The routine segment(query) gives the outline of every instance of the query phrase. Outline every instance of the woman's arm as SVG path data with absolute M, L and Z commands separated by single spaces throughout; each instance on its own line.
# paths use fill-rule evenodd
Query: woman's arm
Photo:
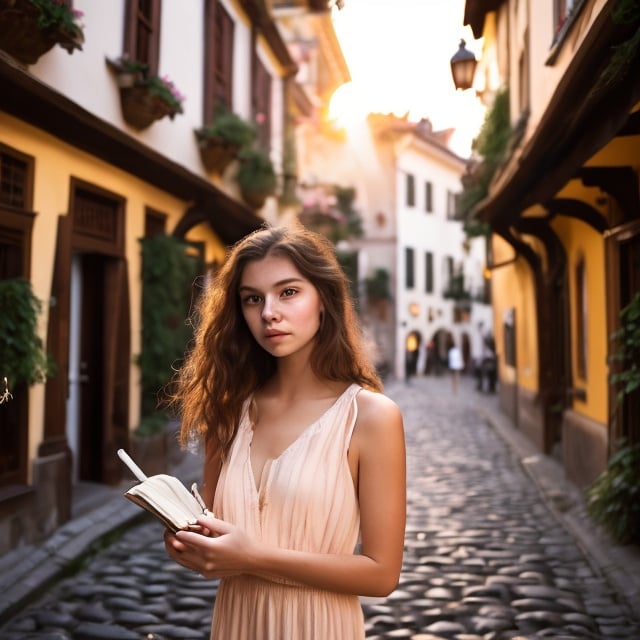
M 358 417 L 349 452 L 349 460 L 357 470 L 357 485 L 361 516 L 361 551 L 359 555 L 345 554 L 326 554 L 296 551 L 269 546 L 251 539 L 239 528 L 214 518 L 203 518 L 201 524 L 211 531 L 213 538 L 187 532 L 167 536 L 167 545 L 171 555 L 182 564 L 210 578 L 237 573 L 277 576 L 329 591 L 374 596 L 388 595 L 395 588 L 401 570 L 404 542 L 406 504 L 405 451 L 402 417 L 398 407 L 384 395 L 363 391 L 358 396 Z

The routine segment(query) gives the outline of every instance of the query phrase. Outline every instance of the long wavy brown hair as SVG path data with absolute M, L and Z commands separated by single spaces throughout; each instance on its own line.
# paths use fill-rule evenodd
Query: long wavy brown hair
M 239 287 L 244 268 L 249 262 L 262 259 L 269 255 L 288 257 L 301 274 L 317 288 L 324 311 L 323 317 L 310 358 L 311 368 L 320 379 L 358 384 L 375 391 L 382 391 L 382 384 L 366 352 L 358 318 L 354 310 L 346 277 L 336 258 L 333 246 L 322 236 L 299 226 L 263 228 L 245 237 L 232 247 L 225 262 L 197 303 L 191 320 L 194 327 L 194 340 L 182 367 L 178 371 L 170 392 L 171 404 L 177 407 L 181 425 L 181 442 L 186 444 L 194 439 L 204 441 L 224 458 L 228 452 L 237 430 L 244 402 L 272 376 L 276 369 L 276 358 L 261 348 L 250 333 L 241 309 Z

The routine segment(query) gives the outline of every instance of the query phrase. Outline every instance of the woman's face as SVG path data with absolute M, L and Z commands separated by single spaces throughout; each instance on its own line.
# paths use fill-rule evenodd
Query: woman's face
M 322 308 L 320 297 L 315 286 L 301 274 L 288 257 L 270 255 L 262 259 L 250 262 L 244 268 L 240 282 L 239 293 L 243 315 L 252 334 L 260 346 L 273 356 L 280 358 L 302 353 L 309 357 L 319 327 Z

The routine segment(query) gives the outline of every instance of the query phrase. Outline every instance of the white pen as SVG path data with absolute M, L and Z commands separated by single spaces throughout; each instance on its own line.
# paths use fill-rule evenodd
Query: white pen
M 131 458 L 124 449 L 118 449 L 117 453 L 120 458 L 127 466 L 136 478 L 141 482 L 145 481 L 147 477 L 138 466 Z
M 208 509 L 198 490 L 197 483 L 194 482 L 191 487 L 191 492 L 202 509 L 205 515 L 209 515 L 212 513 Z

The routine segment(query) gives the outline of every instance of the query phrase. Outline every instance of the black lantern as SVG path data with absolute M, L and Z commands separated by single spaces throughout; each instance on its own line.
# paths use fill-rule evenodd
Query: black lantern
M 471 88 L 477 62 L 474 54 L 466 49 L 464 39 L 461 39 L 458 50 L 450 61 L 453 79 L 456 89 L 465 90 Z

